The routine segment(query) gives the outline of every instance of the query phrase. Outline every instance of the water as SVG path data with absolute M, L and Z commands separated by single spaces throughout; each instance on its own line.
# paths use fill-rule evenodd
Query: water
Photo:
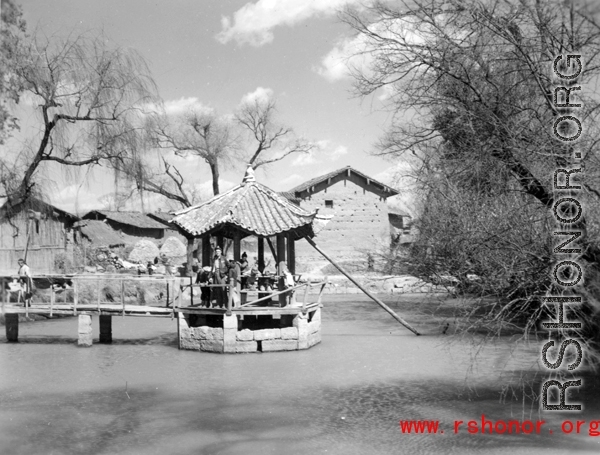
M 113 345 L 96 344 L 90 349 L 76 347 L 77 318 L 20 324 L 20 344 L 0 343 L 0 454 L 264 454 L 517 453 L 598 453 L 600 437 L 559 434 L 560 421 L 566 418 L 600 419 L 595 392 L 591 390 L 583 413 L 544 417 L 556 431 L 554 435 L 486 435 L 452 434 L 453 421 L 479 419 L 482 413 L 491 419 L 538 419 L 536 410 L 531 414 L 528 402 L 516 401 L 499 402 L 500 392 L 518 374 L 537 370 L 539 346 L 517 348 L 509 338 L 478 353 L 476 364 L 471 361 L 475 351 L 468 339 L 450 345 L 443 334 L 415 337 L 375 305 L 357 296 L 340 297 L 324 305 L 322 343 L 308 351 L 241 355 L 224 355 L 177 350 L 175 321 L 170 319 L 113 317 Z M 400 419 L 439 419 L 445 435 L 402 435 L 397 424 Z M 408 320 L 422 328 L 425 319 L 408 314 Z M 428 332 L 440 332 L 430 326 Z

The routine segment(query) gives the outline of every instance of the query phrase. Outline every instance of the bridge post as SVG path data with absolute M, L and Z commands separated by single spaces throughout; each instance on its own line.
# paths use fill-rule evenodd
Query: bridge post
M 78 346 L 83 347 L 91 347 L 93 339 L 92 334 L 92 319 L 91 315 L 87 314 L 80 314 L 78 317 Z
M 100 343 L 108 344 L 112 343 L 112 315 L 99 315 L 99 327 L 100 331 L 99 340 Z
M 5 313 L 5 321 L 6 337 L 8 342 L 18 342 L 18 335 L 19 315 L 15 313 Z
M 229 315 L 225 314 L 223 317 L 223 344 L 224 348 L 223 352 L 228 353 L 235 353 L 236 349 L 238 322 L 237 315 L 233 314 Z

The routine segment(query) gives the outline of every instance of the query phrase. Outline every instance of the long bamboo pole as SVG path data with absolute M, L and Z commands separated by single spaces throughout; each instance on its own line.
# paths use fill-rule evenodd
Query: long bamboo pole
M 403 319 L 399 316 L 388 306 L 383 302 L 377 298 L 373 295 L 361 285 L 339 265 L 318 247 L 314 241 L 308 237 L 304 237 L 313 248 L 314 248 L 337 269 L 344 275 L 364 293 L 391 315 L 395 319 L 401 324 L 412 332 L 416 335 L 420 335 L 417 330 L 412 327 Z

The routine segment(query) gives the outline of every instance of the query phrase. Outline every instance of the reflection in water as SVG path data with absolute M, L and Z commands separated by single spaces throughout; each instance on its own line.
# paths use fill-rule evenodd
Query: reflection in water
M 517 396 L 517 401 L 499 402 L 500 392 L 511 376 L 536 366 L 540 347 L 518 348 L 513 356 L 508 355 L 514 347 L 508 340 L 481 352 L 476 368 L 469 376 L 470 391 L 464 387 L 473 349 L 464 341 L 447 348 L 447 338 L 439 336 L 417 337 L 401 329 L 388 315 L 353 295 L 353 301 L 325 304 L 322 344 L 305 352 L 235 355 L 223 355 L 176 350 L 176 321 L 148 318 L 113 318 L 114 345 L 95 345 L 90 349 L 76 348 L 77 319 L 67 319 L 20 325 L 21 344 L 0 343 L 0 453 L 15 454 L 81 453 L 92 454 L 284 454 L 495 453 L 597 453 L 600 437 L 558 435 L 559 423 L 563 418 L 600 419 L 594 385 L 588 380 L 584 414 L 543 417 L 558 433 L 553 435 L 473 435 L 452 433 L 453 421 L 479 419 L 483 413 L 488 419 L 538 419 Z M 400 419 L 438 419 L 445 433 L 436 435 L 402 435 L 397 425 Z

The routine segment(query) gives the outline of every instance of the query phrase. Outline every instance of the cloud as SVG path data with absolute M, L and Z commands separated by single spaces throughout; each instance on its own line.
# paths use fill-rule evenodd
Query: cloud
M 371 60 L 370 54 L 364 52 L 367 50 L 367 44 L 363 34 L 356 37 L 343 39 L 327 54 L 323 57 L 319 66 L 313 67 L 313 71 L 322 76 L 330 82 L 335 82 L 344 79 L 349 78 L 351 73 L 351 68 L 363 69 L 367 67 Z
M 418 165 L 419 164 L 407 161 L 401 161 L 389 167 L 384 171 L 374 175 L 375 179 L 399 191 L 399 195 L 391 197 L 387 199 L 388 206 L 392 209 L 396 208 L 404 211 L 408 211 L 412 216 L 418 216 L 421 209 L 422 196 L 419 192 L 417 183 L 415 179 L 415 172 Z
M 424 24 L 415 18 L 407 17 L 384 20 L 372 24 L 368 27 L 374 33 L 384 38 L 390 38 L 390 40 L 384 47 L 379 40 L 375 41 L 362 34 L 349 38 L 343 38 L 322 58 L 319 66 L 313 67 L 314 71 L 332 83 L 350 77 L 352 71 L 369 74 L 369 69 L 374 61 L 385 52 L 394 52 L 396 58 L 401 59 L 403 54 L 399 50 L 403 45 L 422 45 L 435 38 L 429 24 Z M 384 94 L 384 99 L 390 95 Z
M 55 206 L 73 214 L 84 214 L 92 210 L 97 209 L 101 206 L 101 204 L 96 194 L 94 194 L 88 190 L 83 188 L 78 184 L 74 184 L 63 187 L 57 193 L 53 193 L 52 202 Z
M 190 112 L 197 112 L 207 114 L 214 112 L 212 108 L 202 103 L 198 98 L 194 97 L 183 97 L 177 100 L 173 100 L 165 101 L 164 106 L 164 110 L 166 114 L 171 115 L 179 115 L 184 114 Z
M 298 154 L 292 163 L 293 166 L 303 166 L 326 162 L 334 162 L 338 160 L 349 153 L 348 148 L 342 145 L 335 144 L 328 140 L 316 141 L 316 147 L 308 153 Z
M 205 201 L 213 197 L 212 178 L 209 178 L 203 182 L 198 184 L 193 185 L 194 189 L 201 200 Z M 219 185 L 220 193 L 224 193 L 235 186 L 241 182 L 236 183 L 223 179 L 219 179 Z
M 298 174 L 292 174 L 287 177 L 279 181 L 278 184 L 283 186 L 285 187 L 289 187 L 306 179 L 300 175 Z
M 306 153 L 297 154 L 295 157 L 294 161 L 292 162 L 292 166 L 305 166 L 313 164 L 317 162 L 317 159 L 315 158 L 314 149 L 312 152 Z
M 357 2 L 357 0 L 259 0 L 255 3 L 248 3 L 234 13 L 232 17 L 221 17 L 222 31 L 215 36 L 217 40 L 224 44 L 234 40 L 239 44 L 249 44 L 257 47 L 272 42 L 274 38 L 272 29 L 281 25 L 291 26 L 317 15 L 330 16 L 336 14 L 337 10 L 344 5 Z
M 266 102 L 273 98 L 274 94 L 273 90 L 269 88 L 258 87 L 252 92 L 250 92 L 244 95 L 241 100 L 241 104 L 253 104 L 259 102 Z

